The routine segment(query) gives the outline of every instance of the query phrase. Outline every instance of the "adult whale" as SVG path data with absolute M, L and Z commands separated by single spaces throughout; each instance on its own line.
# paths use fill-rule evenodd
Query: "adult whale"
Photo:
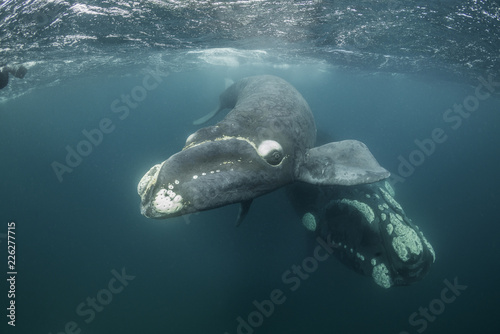
M 287 82 L 275 76 L 265 75 L 245 78 L 231 85 L 221 94 L 219 107 L 211 116 L 224 109 L 232 109 L 225 118 L 214 126 L 205 127 L 190 135 L 183 149 L 160 164 L 155 165 L 143 176 L 138 185 L 138 192 L 141 197 L 141 213 L 150 218 L 163 219 L 215 208 L 234 203 L 242 203 L 238 223 L 244 218 L 253 199 L 295 181 L 300 181 L 320 185 L 354 185 L 374 182 L 388 177 L 390 173 L 380 166 L 364 144 L 354 140 L 336 141 L 315 148 L 316 128 L 310 108 L 299 92 Z

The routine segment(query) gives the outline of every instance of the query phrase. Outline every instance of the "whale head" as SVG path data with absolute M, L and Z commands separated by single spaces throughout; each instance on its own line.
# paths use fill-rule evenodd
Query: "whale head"
M 141 197 L 141 213 L 150 218 L 163 219 L 215 208 L 230 204 L 249 201 L 256 197 L 272 191 L 292 181 L 292 163 L 289 155 L 285 153 L 280 143 L 274 140 L 264 140 L 256 143 L 247 138 L 239 137 L 221 137 L 189 146 L 190 138 L 185 148 L 162 163 L 154 166 L 143 176 L 138 186 L 138 192 Z

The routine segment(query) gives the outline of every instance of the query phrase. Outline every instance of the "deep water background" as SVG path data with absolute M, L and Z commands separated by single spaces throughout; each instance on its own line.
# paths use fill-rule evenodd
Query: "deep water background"
M 70 320 L 77 322 L 84 333 L 176 332 L 183 333 L 236 333 L 237 316 L 245 317 L 254 310 L 253 301 L 267 299 L 272 289 L 282 289 L 287 299 L 255 332 L 266 333 L 286 332 L 357 333 L 373 330 L 386 333 L 415 332 L 416 327 L 408 325 L 408 316 L 441 295 L 445 279 L 469 286 L 427 329 L 427 333 L 443 333 L 477 331 L 493 333 L 497 325 L 498 296 L 497 281 L 498 191 L 499 135 L 497 130 L 499 101 L 493 98 L 487 100 L 455 131 L 448 129 L 441 116 L 446 109 L 475 91 L 471 86 L 391 75 L 316 71 L 310 68 L 277 71 L 248 68 L 222 74 L 217 71 L 197 71 L 169 74 L 122 122 L 111 111 L 111 102 L 142 82 L 145 73 L 131 73 L 127 79 L 85 78 L 38 90 L 1 106 L 2 188 L 1 198 L 4 233 L 8 219 L 16 220 L 18 280 L 17 285 L 17 330 L 24 332 L 57 333 Z M 239 208 L 232 206 L 167 221 L 153 221 L 140 216 L 136 184 L 149 167 L 179 150 L 188 135 L 196 129 L 190 122 L 217 104 L 217 91 L 223 89 L 225 75 L 246 76 L 248 71 L 257 74 L 262 71 L 279 75 L 293 83 L 304 95 L 314 111 L 319 131 L 339 139 L 354 138 L 365 141 L 381 164 L 397 173 L 399 155 L 407 156 L 415 147 L 414 140 L 427 138 L 435 127 L 442 127 L 450 137 L 404 182 L 396 185 L 397 197 L 409 215 L 422 229 L 436 250 L 437 260 L 428 276 L 413 286 L 385 290 L 375 285 L 371 279 L 359 276 L 345 268 L 333 258 L 325 262 L 295 291 L 281 281 L 281 275 L 294 264 L 300 264 L 311 252 L 307 235 L 281 190 L 257 199 L 243 225 L 237 228 L 233 225 Z M 103 117 L 111 118 L 116 127 L 71 174 L 63 174 L 63 182 L 58 181 L 51 167 L 53 161 L 64 163 L 66 145 L 74 146 L 83 139 L 82 130 L 95 128 Z M 88 324 L 74 311 L 79 304 L 106 287 L 112 277 L 111 270 L 122 270 L 136 277 Z
M 84 334 L 131 333 L 237 333 L 238 317 L 246 318 L 256 309 L 252 302 L 267 299 L 275 288 L 283 291 L 286 299 L 253 333 L 499 333 L 499 245 L 500 87 L 454 130 L 442 119 L 446 110 L 474 95 L 480 76 L 498 81 L 499 9 L 496 1 L 437 1 L 426 7 L 425 3 L 323 1 L 297 2 L 226 2 L 160 1 L 128 2 L 4 1 L 0 6 L 0 60 L 29 67 L 25 80 L 11 79 L 11 84 L 0 92 L 0 261 L 5 274 L 7 222 L 16 221 L 16 328 L 6 325 L 7 281 L 0 280 L 1 333 L 61 333 L 72 320 Z M 294 292 L 281 279 L 282 274 L 311 255 L 315 242 L 301 225 L 282 189 L 255 200 L 245 222 L 236 228 L 237 205 L 164 221 L 150 220 L 140 215 L 136 185 L 146 170 L 182 149 L 187 136 L 198 129 L 191 122 L 215 108 L 227 78 L 234 80 L 256 74 L 275 74 L 289 81 L 304 95 L 315 115 L 319 136 L 328 140 L 357 139 L 366 143 L 381 165 L 397 175 L 401 157 L 406 158 L 438 127 L 448 136 L 406 179 L 396 184 L 396 198 L 434 247 L 437 259 L 426 278 L 411 286 L 383 290 L 369 278 L 355 274 L 332 257 L 321 264 Z M 81 131 L 95 129 L 103 118 L 109 118 L 115 127 L 89 155 L 59 182 L 50 164 L 65 161 L 67 146 L 74 147 L 85 138 Z M 87 323 L 75 310 L 107 288 L 114 271 L 123 271 L 135 278 Z M 446 280 L 455 281 L 468 287 L 424 328 L 410 325 L 409 316 L 439 299 Z M 121 121 L 111 104 L 142 84 L 145 77 L 154 74 L 162 81 Z

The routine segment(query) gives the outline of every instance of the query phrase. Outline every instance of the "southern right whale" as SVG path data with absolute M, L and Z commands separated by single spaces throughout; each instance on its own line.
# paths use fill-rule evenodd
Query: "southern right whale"
M 242 203 L 238 223 L 246 215 L 253 199 L 296 181 L 319 185 L 344 185 L 349 186 L 379 181 L 390 176 L 388 171 L 381 167 L 365 145 L 357 140 L 346 140 L 313 147 L 316 139 L 316 127 L 310 108 L 300 93 L 291 85 L 284 80 L 274 76 L 264 75 L 245 78 L 231 85 L 221 94 L 219 107 L 211 116 L 224 109 L 231 109 L 227 116 L 216 125 L 203 128 L 189 136 L 183 149 L 163 162 L 153 166 L 142 178 L 137 187 L 141 200 L 141 213 L 150 218 L 163 219 L 215 208 L 234 203 Z
M 319 186 L 303 183 L 294 183 L 286 189 L 294 208 L 301 218 L 303 225 L 326 243 L 331 253 L 345 265 L 356 272 L 370 277 L 380 286 L 386 288 L 411 284 L 422 279 L 429 271 L 435 259 L 435 252 L 420 229 L 407 216 L 400 203 L 395 200 L 395 191 L 386 179 L 375 183 L 352 186 Z

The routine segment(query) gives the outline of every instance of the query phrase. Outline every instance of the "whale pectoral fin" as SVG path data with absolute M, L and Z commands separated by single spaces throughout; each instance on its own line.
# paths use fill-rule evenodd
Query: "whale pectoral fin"
M 370 183 L 384 179 L 390 176 L 389 172 L 380 166 L 366 146 L 361 142 L 354 140 L 344 140 L 346 141 L 334 142 L 310 149 L 306 153 L 304 161 L 300 164 L 296 170 L 296 180 L 319 185 L 352 185 Z
M 239 211 L 236 223 L 236 226 L 239 226 L 242 222 L 248 213 L 253 200 L 251 200 L 253 199 L 242 202 L 241 202 Z
M 205 123 L 211 119 L 219 112 L 226 108 L 221 107 L 217 107 L 216 109 L 202 117 L 194 121 L 193 120 L 193 125 L 199 125 Z

